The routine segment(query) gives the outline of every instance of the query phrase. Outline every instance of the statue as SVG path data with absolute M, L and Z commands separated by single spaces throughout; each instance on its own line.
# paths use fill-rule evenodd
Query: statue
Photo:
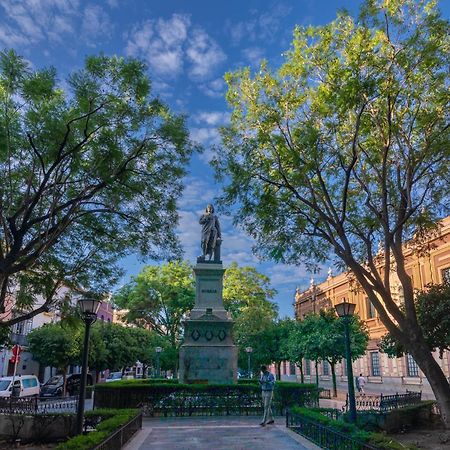
M 208 261 L 211 261 L 212 257 L 214 262 L 220 262 L 220 255 L 221 233 L 220 224 L 218 218 L 214 213 L 214 207 L 210 204 L 208 204 L 204 213 L 200 218 L 199 222 L 202 226 L 201 248 L 202 248 L 203 255 L 197 258 L 197 262 L 205 262 L 207 256 L 209 257 Z

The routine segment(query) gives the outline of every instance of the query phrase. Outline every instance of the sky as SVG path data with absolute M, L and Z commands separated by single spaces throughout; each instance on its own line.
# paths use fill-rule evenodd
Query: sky
M 295 25 L 324 24 L 334 19 L 338 10 L 345 9 L 356 14 L 362 1 L 354 0 L 302 0 L 280 1 L 258 0 L 109 0 L 101 1 L 79 0 L 0 0 L 0 49 L 13 48 L 36 68 L 55 66 L 62 82 L 69 73 L 82 67 L 85 56 L 100 53 L 137 57 L 146 61 L 154 93 L 165 101 L 174 112 L 186 114 L 192 139 L 203 145 L 204 153 L 193 156 L 185 182 L 185 190 L 178 203 L 180 218 L 178 233 L 185 253 L 184 258 L 192 263 L 200 253 L 200 227 L 198 220 L 207 203 L 213 202 L 221 190 L 208 163 L 212 156 L 212 147 L 220 143 L 217 127 L 227 124 L 230 112 L 224 98 L 226 88 L 223 77 L 226 72 L 247 66 L 256 71 L 261 60 L 266 58 L 270 67 L 277 68 L 282 63 L 284 51 L 289 49 Z M 280 316 L 293 316 L 293 301 L 296 287 L 307 289 L 312 275 L 303 266 L 297 267 L 258 261 L 252 254 L 252 240 L 232 224 L 231 217 L 220 216 L 223 237 L 222 260 L 226 266 L 235 261 L 240 265 L 251 265 L 270 277 L 273 287 L 278 291 L 275 300 L 279 306 Z M 123 285 L 146 264 L 135 255 L 130 255 L 121 262 L 127 274 L 120 280 Z M 439 2 L 445 17 L 450 16 L 450 2 Z M 327 278 L 327 267 L 315 276 L 317 283 Z

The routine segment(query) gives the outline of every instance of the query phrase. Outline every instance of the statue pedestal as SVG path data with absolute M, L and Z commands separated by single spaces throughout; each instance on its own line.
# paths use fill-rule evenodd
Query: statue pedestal
M 213 262 L 200 262 L 194 268 L 196 279 L 196 300 L 195 305 L 188 318 L 183 322 L 184 328 L 184 342 L 180 349 L 179 377 L 182 383 L 197 383 L 228 384 L 237 382 L 237 348 L 233 342 L 233 321 L 223 307 L 222 293 L 224 268 L 221 263 Z

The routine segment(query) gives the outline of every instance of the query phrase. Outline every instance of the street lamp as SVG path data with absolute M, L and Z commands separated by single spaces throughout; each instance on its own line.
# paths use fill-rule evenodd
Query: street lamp
M 156 354 L 156 377 L 159 378 L 160 378 L 160 354 L 162 350 L 162 348 L 158 346 L 158 347 L 155 348 Z
M 249 378 L 252 378 L 251 363 L 251 355 L 253 351 L 253 348 L 251 347 L 246 347 L 245 352 L 246 350 L 248 361 L 248 374 Z
M 344 298 L 342 303 L 336 304 L 335 307 L 338 316 L 343 319 L 344 323 L 345 335 L 346 360 L 347 366 L 348 390 L 349 403 L 350 421 L 354 423 L 356 420 L 356 406 L 354 385 L 351 354 L 349 322 L 355 311 L 356 304 L 350 303 Z
M 100 299 L 93 297 L 89 297 L 85 298 L 82 298 L 77 301 L 82 314 L 82 319 L 85 324 L 85 331 L 83 351 L 82 362 L 82 368 L 78 403 L 77 420 L 77 434 L 82 434 L 83 430 L 83 422 L 85 402 L 86 381 L 87 377 L 88 358 L 89 346 L 90 328 L 97 318 L 97 313 L 102 302 Z

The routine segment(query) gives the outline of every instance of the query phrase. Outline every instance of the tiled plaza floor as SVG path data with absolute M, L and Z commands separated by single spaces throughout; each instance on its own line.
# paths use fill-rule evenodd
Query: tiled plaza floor
M 260 426 L 258 417 L 197 417 L 193 418 L 167 418 L 145 419 L 143 423 L 143 429 L 126 445 L 125 450 L 256 450 L 311 450 L 318 448 L 293 432 L 286 429 L 283 417 L 277 418 L 275 425 Z

